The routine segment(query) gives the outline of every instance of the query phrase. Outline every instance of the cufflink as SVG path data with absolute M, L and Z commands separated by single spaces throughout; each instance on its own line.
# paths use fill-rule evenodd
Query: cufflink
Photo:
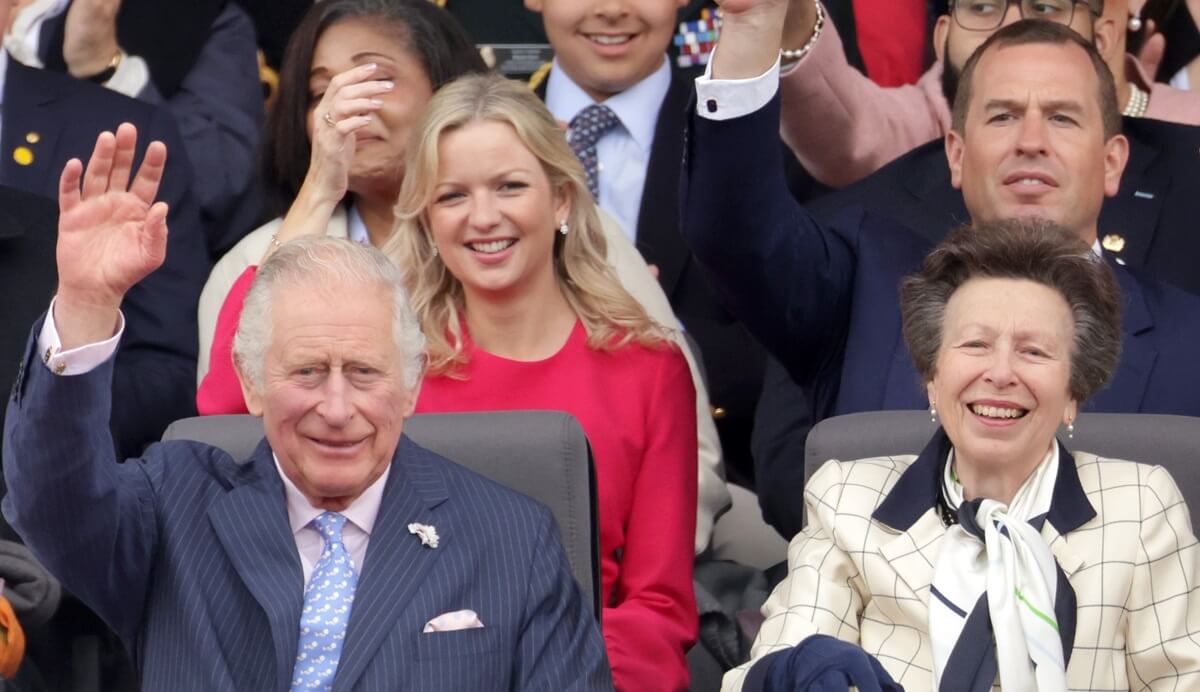
M 711 114 L 716 113 L 718 109 L 718 105 L 716 99 L 708 99 L 706 102 L 706 107 L 707 111 Z

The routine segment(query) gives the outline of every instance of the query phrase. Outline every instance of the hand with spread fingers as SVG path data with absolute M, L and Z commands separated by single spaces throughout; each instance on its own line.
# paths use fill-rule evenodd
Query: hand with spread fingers
M 147 148 L 141 164 L 133 177 L 137 133 L 134 126 L 125 122 L 114 133 L 101 132 L 86 168 L 78 159 L 71 159 L 64 168 L 59 184 L 59 235 L 57 243 L 58 287 L 55 303 L 55 318 L 64 349 L 111 338 L 117 319 L 117 311 L 128 290 L 159 267 L 165 259 L 167 234 L 167 204 L 155 201 L 168 153 L 164 144 L 154 141 Z

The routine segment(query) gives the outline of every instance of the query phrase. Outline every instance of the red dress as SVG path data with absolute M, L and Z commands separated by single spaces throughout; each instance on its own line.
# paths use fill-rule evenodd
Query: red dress
M 692 580 L 692 567 L 697 495 L 695 392 L 686 360 L 672 344 L 653 349 L 632 344 L 611 352 L 588 349 L 583 323 L 577 322 L 566 343 L 555 356 L 536 362 L 513 361 L 485 352 L 466 339 L 470 361 L 461 372 L 467 379 L 436 376 L 425 377 L 416 407 L 419 413 L 541 409 L 566 411 L 578 419 L 591 444 L 597 468 L 601 547 L 602 627 L 617 690 L 643 692 L 687 690 L 688 678 L 686 652 L 696 638 L 698 623 Z M 234 284 L 218 318 L 210 369 L 197 395 L 201 414 L 246 412 L 229 353 L 244 298 L 254 274 L 253 266 Z

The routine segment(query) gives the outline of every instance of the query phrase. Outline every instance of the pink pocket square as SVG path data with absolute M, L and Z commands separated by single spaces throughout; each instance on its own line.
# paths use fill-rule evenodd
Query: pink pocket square
M 445 613 L 435 617 L 424 625 L 423 634 L 445 632 L 485 627 L 474 610 L 467 609 Z

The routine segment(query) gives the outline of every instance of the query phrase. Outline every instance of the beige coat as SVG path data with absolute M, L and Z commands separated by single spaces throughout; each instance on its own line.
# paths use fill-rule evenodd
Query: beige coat
M 1071 690 L 1200 690 L 1200 554 L 1183 498 L 1168 472 L 1160 467 L 1108 459 L 1081 452 L 1073 454 L 1082 494 L 1096 516 L 1061 535 L 1048 519 L 1041 532 L 1077 595 L 1075 644 L 1066 673 Z M 945 530 L 936 509 L 929 507 L 906 529 L 897 529 L 872 516 L 915 457 L 911 455 L 826 463 L 809 479 L 805 493 L 808 526 L 791 541 L 788 553 L 789 574 L 763 605 L 765 621 L 752 648 L 752 661 L 726 674 L 722 691 L 740 691 L 746 670 L 757 660 L 819 632 L 858 644 L 874 656 L 908 692 L 932 690 L 932 654 L 927 622 L 930 591 L 940 542 Z M 1054 504 L 1060 501 L 1060 489 L 1056 484 Z

